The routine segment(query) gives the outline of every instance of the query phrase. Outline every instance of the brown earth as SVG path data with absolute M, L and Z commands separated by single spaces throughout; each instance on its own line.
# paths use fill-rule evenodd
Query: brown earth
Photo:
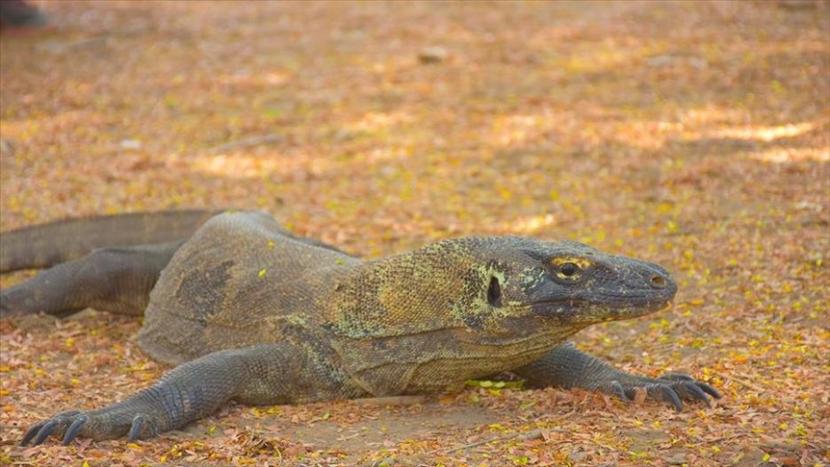
M 386 255 L 441 238 L 471 234 L 514 234 L 583 241 L 600 248 L 665 264 L 677 277 L 682 287 L 674 309 L 635 321 L 598 326 L 580 334 L 577 344 L 627 369 L 653 375 L 668 369 L 686 370 L 720 388 L 726 397 L 712 408 L 696 405 L 678 413 L 655 403 L 629 405 L 581 391 L 470 388 L 459 394 L 394 406 L 353 401 L 258 408 L 233 406 L 184 430 L 134 444 L 122 440 L 17 448 L 24 428 L 67 407 L 95 408 L 144 386 L 164 372 L 130 341 L 140 324 L 133 319 L 90 311 L 60 322 L 44 316 L 0 321 L 0 463 L 22 465 L 258 464 L 597 465 L 825 465 L 830 463 L 830 318 L 830 136 L 830 3 L 739 2 L 485 3 L 40 3 L 51 23 L 44 31 L 4 31 L 0 39 L 0 229 L 71 216 L 161 208 L 234 206 L 266 209 L 299 234 L 316 237 L 366 256 Z M 4 287 L 26 277 L 25 273 L 2 277 Z

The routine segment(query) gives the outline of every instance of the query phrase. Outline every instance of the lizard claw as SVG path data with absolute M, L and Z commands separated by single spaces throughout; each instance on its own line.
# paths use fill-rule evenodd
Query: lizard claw
M 59 422 L 56 420 L 49 420 L 43 427 L 38 430 L 37 434 L 33 441 L 33 445 L 39 445 L 54 431 L 57 426 Z
M 699 400 L 706 401 L 708 406 L 709 401 L 707 394 L 713 398 L 719 399 L 723 396 L 714 388 L 708 384 L 697 380 L 688 375 L 680 373 L 667 373 L 658 379 L 670 382 L 672 387 L 680 394 L 683 399 L 690 400 Z
M 626 402 L 630 402 L 632 399 L 627 393 L 625 389 L 619 381 L 613 380 L 604 388 L 604 392 L 613 395 Z
M 144 438 L 155 435 L 156 433 L 154 428 L 144 415 L 140 414 L 133 418 L 127 437 L 129 442 Z
M 648 397 L 668 403 L 678 411 L 682 410 L 684 401 L 701 401 L 711 406 L 710 398 L 721 399 L 720 393 L 708 384 L 699 381 L 686 374 L 676 373 L 668 373 L 656 379 L 650 378 L 643 378 L 615 380 L 611 381 L 600 388 L 601 391 L 627 401 L 634 400 L 636 389 L 641 388 L 645 390 Z
M 75 439 L 83 425 L 89 421 L 89 417 L 81 413 L 71 424 L 66 431 L 64 436 L 62 440 L 62 445 L 68 445 L 71 441 Z
M 24 435 L 22 440 L 19 446 L 26 446 L 31 439 L 35 437 L 40 430 L 46 422 L 42 422 L 37 424 L 36 424 L 29 428 Z
M 38 445 L 42 443 L 57 430 L 57 434 L 62 434 L 68 427 L 72 428 L 76 420 L 76 417 L 87 417 L 77 411 L 69 411 L 58 415 L 48 420 L 33 425 L 25 434 L 21 442 L 21 446 L 26 446 L 31 440 L 33 445 Z
M 24 435 L 20 445 L 25 446 L 29 444 L 36 445 L 44 443 L 49 437 L 54 436 L 60 439 L 63 445 L 68 445 L 79 436 L 97 439 L 111 439 L 126 435 L 129 442 L 150 437 L 157 435 L 159 431 L 153 420 L 143 413 L 138 413 L 131 418 L 115 417 L 97 412 L 88 413 L 77 411 L 69 411 L 57 415 L 49 419 L 33 425 Z
M 671 404 L 678 412 L 682 411 L 683 405 L 679 395 L 672 386 L 665 384 L 658 383 L 658 384 L 651 386 L 647 388 L 649 395 L 656 394 L 662 400 Z

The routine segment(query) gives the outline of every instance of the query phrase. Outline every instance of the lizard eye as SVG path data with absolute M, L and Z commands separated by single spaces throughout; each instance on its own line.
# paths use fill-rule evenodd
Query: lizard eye
M 568 277 L 572 277 L 578 272 L 579 268 L 576 264 L 571 262 L 567 262 L 560 266 L 560 271 L 564 276 Z
M 489 286 L 487 292 L 487 298 L 488 302 L 491 306 L 500 307 L 501 305 L 501 299 L 502 293 L 500 285 L 498 280 L 494 275 L 490 280 Z
M 577 264 L 573 262 L 566 262 L 559 265 L 555 270 L 555 275 L 559 280 L 564 282 L 573 283 L 579 281 L 581 276 L 582 268 Z

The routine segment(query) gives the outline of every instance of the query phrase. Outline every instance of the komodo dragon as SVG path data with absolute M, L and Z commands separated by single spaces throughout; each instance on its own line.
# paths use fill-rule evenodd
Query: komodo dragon
M 510 371 L 526 380 L 531 387 L 554 386 L 599 390 L 629 401 L 638 387 L 681 410 L 681 400 L 708 401 L 707 394 L 719 399 L 717 390 L 688 376 L 674 373 L 656 379 L 628 374 L 565 343 L 568 337 L 590 324 L 641 316 L 668 307 L 677 290 L 668 272 L 655 264 L 603 253 L 577 242 L 550 242 L 518 237 L 475 237 L 446 240 L 406 253 L 367 262 L 315 241 L 290 235 L 265 213 L 187 211 L 98 217 L 31 227 L 0 234 L 1 271 L 55 265 L 34 278 L 0 292 L 0 314 L 40 312 L 63 316 L 87 307 L 145 317 L 137 342 L 149 356 L 176 366 L 153 385 L 120 402 L 97 410 L 64 412 L 30 427 L 21 442 L 39 444 L 54 434 L 67 444 L 80 435 L 98 440 L 126 436 L 130 440 L 149 438 L 207 416 L 231 399 L 246 404 L 274 404 L 458 390 L 466 380 Z

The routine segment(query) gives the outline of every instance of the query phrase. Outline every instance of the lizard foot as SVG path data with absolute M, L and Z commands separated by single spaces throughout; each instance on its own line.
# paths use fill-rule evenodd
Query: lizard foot
M 697 380 L 685 374 L 679 373 L 668 373 L 658 378 L 638 378 L 628 381 L 613 380 L 598 389 L 603 392 L 620 398 L 625 401 L 632 401 L 635 397 L 637 389 L 642 389 L 646 391 L 647 397 L 666 402 L 673 406 L 677 411 L 681 411 L 683 407 L 683 401 L 703 401 L 710 407 L 709 397 L 720 399 L 721 395 L 717 390 L 708 384 Z
M 39 445 L 52 435 L 62 439 L 62 444 L 66 445 L 79 436 L 98 440 L 115 438 L 126 435 L 129 441 L 151 437 L 157 433 L 153 425 L 143 414 L 137 414 L 130 420 L 123 417 L 111 417 L 105 411 L 81 412 L 76 410 L 64 412 L 32 426 L 25 434 L 20 445 L 25 446 L 31 441 L 33 445 Z

